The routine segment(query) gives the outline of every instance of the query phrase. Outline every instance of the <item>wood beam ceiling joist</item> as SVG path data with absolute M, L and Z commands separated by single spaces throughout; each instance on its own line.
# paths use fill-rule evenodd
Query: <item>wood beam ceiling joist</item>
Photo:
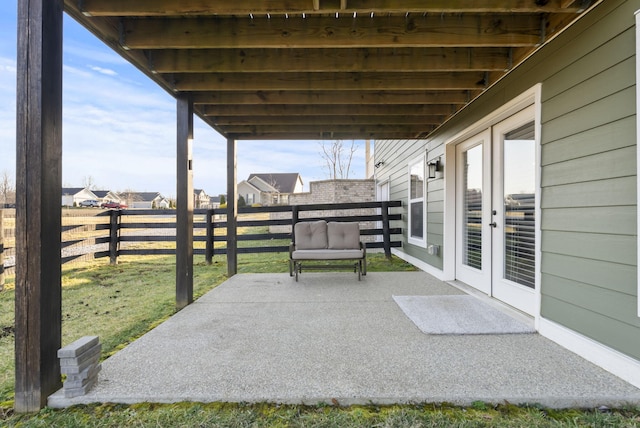
M 326 126 L 322 124 L 315 125 L 311 124 L 299 125 L 287 125 L 279 125 L 221 126 L 220 128 L 228 135 L 238 134 L 259 136 L 273 134 L 294 134 L 313 133 L 317 135 L 328 135 L 332 133 L 350 133 L 369 136 L 384 134 L 420 135 L 426 131 L 434 129 L 434 125 L 340 125 Z
M 68 12 L 174 96 L 188 94 L 193 99 L 195 112 L 208 124 L 228 139 L 423 138 L 573 20 L 590 0 L 263 0 L 212 1 L 204 0 L 64 0 Z
M 376 115 L 372 116 L 359 114 L 357 111 L 350 115 L 314 116 L 225 116 L 210 117 L 216 125 L 222 127 L 231 126 L 274 125 L 308 125 L 312 126 L 317 125 L 327 126 L 342 125 L 425 125 L 423 124 L 436 125 L 442 123 L 445 117 L 442 115 L 410 115 L 402 116 L 390 115 L 384 116 Z
M 238 133 L 230 134 L 224 134 L 235 140 L 261 140 L 265 141 L 280 140 L 362 140 L 360 139 L 383 140 L 414 139 L 425 138 L 432 130 L 424 131 L 414 134 L 409 134 L 405 132 L 382 132 L 362 134 L 357 131 L 349 132 L 311 132 L 281 133 L 273 132 L 269 134 Z
M 416 116 L 429 115 L 448 116 L 458 109 L 444 104 L 435 105 L 429 104 L 415 105 L 405 104 L 407 105 L 366 104 L 322 105 L 311 104 L 301 105 L 289 105 L 285 104 L 275 105 L 206 105 L 199 105 L 201 113 L 205 116 L 314 116 L 349 115 L 356 114 L 370 116 L 405 116 L 412 115 Z
M 191 91 L 324 91 L 387 90 L 473 90 L 482 89 L 486 86 L 485 73 L 473 72 L 375 73 L 361 73 L 356 73 L 197 73 L 174 75 L 167 80 L 174 82 L 175 88 L 178 92 Z
M 417 47 L 506 47 L 535 46 L 541 42 L 543 15 L 535 14 L 494 15 L 448 15 L 408 17 L 346 18 L 340 19 L 326 17 L 290 18 L 222 18 L 218 17 L 202 18 L 143 18 L 139 19 L 125 18 L 121 20 L 121 45 L 127 49 L 186 49 L 223 48 L 384 48 Z
M 349 15 L 358 14 L 372 15 L 383 14 L 468 13 L 573 13 L 579 11 L 575 0 L 553 0 L 545 1 L 519 0 L 407 0 L 400 1 L 392 0 L 271 0 L 258 2 L 253 0 L 214 1 L 192 0 L 81 0 L 81 12 L 88 16 L 120 16 L 227 15 L 295 15 L 325 13 L 337 13 Z
M 236 72 L 347 72 L 355 71 L 372 72 L 470 71 L 504 71 L 510 68 L 511 48 L 381 48 L 307 49 L 199 49 L 179 50 L 175 49 L 147 51 L 149 68 L 159 73 Z M 282 70 L 285 63 L 287 68 Z
M 345 104 L 378 105 L 412 104 L 416 105 L 429 104 L 448 104 L 461 106 L 466 104 L 482 92 L 477 90 L 439 91 L 418 91 L 414 90 L 404 91 L 379 90 L 373 91 L 320 91 L 314 90 L 304 91 L 206 91 L 193 93 L 192 97 L 194 104 L 235 105 L 272 105 L 277 104 L 306 105 L 310 104 L 317 105 L 341 105 Z

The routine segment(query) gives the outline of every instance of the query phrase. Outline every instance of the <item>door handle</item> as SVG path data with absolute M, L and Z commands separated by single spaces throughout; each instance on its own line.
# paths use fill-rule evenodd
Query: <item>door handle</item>
M 498 227 L 497 226 L 497 223 L 495 222 L 491 222 L 493 223 L 489 223 L 489 227 L 490 226 L 494 228 Z

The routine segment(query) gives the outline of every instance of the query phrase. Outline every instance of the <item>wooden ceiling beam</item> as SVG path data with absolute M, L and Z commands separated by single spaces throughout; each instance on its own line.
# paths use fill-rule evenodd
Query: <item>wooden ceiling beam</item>
M 461 106 L 466 104 L 482 92 L 478 89 L 476 90 L 442 91 L 417 90 L 401 91 L 380 90 L 370 91 L 319 91 L 315 90 L 305 91 L 206 91 L 193 93 L 192 98 L 195 105 L 207 104 L 220 105 L 268 105 L 289 104 L 294 106 L 307 105 L 342 105 L 346 104 L 379 105 L 412 104 L 416 105 L 429 104 L 448 104 Z
M 474 72 L 435 72 L 433 73 L 241 73 L 200 73 L 173 75 L 172 80 L 178 92 L 202 91 L 276 91 L 283 90 L 300 91 L 329 90 L 333 91 L 366 90 L 468 90 L 485 89 L 484 73 Z
M 280 125 L 321 125 L 325 126 L 344 125 L 434 125 L 442 123 L 447 116 L 441 115 L 405 115 L 403 116 L 391 115 L 382 116 L 378 115 L 360 115 L 355 112 L 350 115 L 316 116 L 302 116 L 298 115 L 292 116 L 222 116 L 212 117 L 209 119 L 219 127 L 234 126 L 250 126 L 254 125 L 258 126 L 265 125 L 273 126 Z
M 383 48 L 346 48 L 340 49 L 224 49 L 148 50 L 149 67 L 159 73 L 214 72 L 273 72 L 277 71 L 300 72 L 338 72 L 361 71 L 365 72 L 382 71 L 392 72 L 441 71 L 469 71 L 473 70 L 490 71 L 506 71 L 510 66 L 510 48 Z
M 122 18 L 121 46 L 130 49 L 239 48 L 389 48 L 412 47 L 506 47 L 535 46 L 541 42 L 542 16 L 537 14 L 489 15 L 467 15 L 431 15 L 412 17 L 338 18 L 326 17 L 253 19 L 247 18 L 144 18 L 138 19 Z
M 435 126 L 429 125 L 410 124 L 406 125 L 334 125 L 314 124 L 292 125 L 287 123 L 282 125 L 255 125 L 221 126 L 219 127 L 226 135 L 241 134 L 266 135 L 275 133 L 282 134 L 297 134 L 311 132 L 317 134 L 322 134 L 327 135 L 331 133 L 350 133 L 362 135 L 370 135 L 378 133 L 389 133 L 409 135 L 417 135 L 432 130 Z
M 448 116 L 458 110 L 450 105 L 441 104 L 403 105 L 379 104 L 375 105 L 369 104 L 318 105 L 317 104 L 295 105 L 280 104 L 280 105 L 200 105 L 200 111 L 205 116 L 316 116 L 349 115 L 354 114 L 372 116 L 396 116 L 413 115 L 417 116 L 430 115 Z
M 365 139 L 386 140 L 415 139 L 424 138 L 433 130 L 428 130 L 412 134 L 405 132 L 385 132 L 379 131 L 375 133 L 371 133 L 363 134 L 355 131 L 351 132 L 310 132 L 280 133 L 274 132 L 267 134 L 244 133 L 224 134 L 229 138 L 240 141 L 245 140 L 320 140 L 326 139 L 337 140 L 357 140 Z
M 570 13 L 578 11 L 574 0 L 552 0 L 544 2 L 525 0 L 405 0 L 401 2 L 393 0 L 349 0 L 345 2 L 338 0 L 317 0 L 317 7 L 313 7 L 316 1 L 306 0 L 268 0 L 264 1 L 246 0 L 222 1 L 190 0 L 83 0 L 80 4 L 82 12 L 87 16 L 156 16 L 223 15 L 246 15 L 287 14 L 294 15 L 326 13 L 363 14 L 379 14 L 432 13 L 436 14 L 445 13 Z

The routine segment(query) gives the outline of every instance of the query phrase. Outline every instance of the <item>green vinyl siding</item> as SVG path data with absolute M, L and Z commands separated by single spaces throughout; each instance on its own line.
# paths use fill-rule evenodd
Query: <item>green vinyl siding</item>
M 565 302 L 579 308 L 588 309 L 593 312 L 603 314 L 607 314 L 607 317 L 622 323 L 626 323 L 636 327 L 640 327 L 640 319 L 633 319 L 624 315 L 635 312 L 635 304 L 634 299 L 629 299 L 630 296 L 610 289 L 587 283 L 583 283 L 572 280 L 567 280 L 561 277 L 553 277 L 548 274 L 548 280 L 555 283 L 556 286 L 552 288 L 550 293 L 548 293 L 548 297 Z
M 604 15 L 587 17 L 589 31 L 579 35 L 576 44 L 584 45 L 585 39 L 601 42 L 590 51 L 583 47 L 580 57 L 564 65 L 542 83 L 542 205 L 541 315 L 630 356 L 640 359 L 640 341 L 630 339 L 640 337 L 640 319 L 637 315 L 637 256 L 636 137 L 635 38 L 634 13 L 640 6 L 639 2 L 611 2 L 598 7 Z M 612 38 L 603 40 L 608 35 Z
M 635 206 L 623 206 L 619 207 L 591 207 L 546 209 L 542 211 L 542 231 L 568 231 L 599 234 L 610 234 L 635 235 L 637 219 L 636 215 L 637 211 Z
M 578 258 L 604 261 L 631 266 L 632 270 L 636 262 L 637 252 L 637 240 L 635 236 L 625 235 L 603 234 L 587 234 L 579 232 L 561 231 L 543 231 L 541 239 L 542 252 L 550 254 L 555 253 Z
M 571 159 L 559 163 L 547 165 L 543 169 L 544 173 L 542 177 L 542 187 L 574 183 L 586 183 L 596 180 L 607 180 L 613 178 L 629 176 L 635 176 L 636 162 L 635 156 L 636 151 L 634 146 L 604 152 L 600 154 Z M 630 200 L 629 203 L 634 202 Z
M 608 151 L 630 146 L 635 148 L 635 139 L 634 135 L 636 127 L 636 120 L 635 115 L 632 115 L 596 128 L 591 128 L 568 136 L 560 139 L 553 140 L 553 144 L 546 144 L 542 153 L 542 166 L 591 155 L 603 153 Z
M 375 162 L 384 161 L 384 166 L 375 172 L 378 180 L 390 179 L 389 196 L 391 200 L 401 200 L 403 204 L 402 212 L 404 220 L 403 225 L 404 244 L 401 250 L 407 254 L 422 260 L 439 269 L 443 268 L 442 255 L 434 256 L 428 254 L 426 248 L 407 243 L 408 193 L 407 169 L 410 162 L 426 153 L 428 161 L 443 155 L 443 150 L 428 150 L 423 140 L 387 140 L 375 142 Z M 427 245 L 443 245 L 443 217 L 444 193 L 442 180 L 427 180 L 426 190 L 427 232 Z
M 542 191 L 542 208 L 572 208 L 602 206 L 604 207 L 626 205 L 635 205 L 636 193 L 636 176 L 623 176 L 625 177 L 614 178 L 589 182 L 587 191 L 585 191 L 586 184 L 582 182 L 565 184 L 545 187 Z
M 567 255 L 548 252 L 544 252 L 542 256 L 542 274 L 550 275 L 579 283 L 589 284 L 623 294 L 628 298 L 635 295 L 635 287 L 633 283 L 635 279 L 635 266 L 624 264 L 580 257 L 567 256 Z M 553 294 L 556 290 L 546 282 L 543 287 L 548 288 L 542 294 Z M 630 317 L 628 323 L 632 324 L 636 321 Z M 610 316 L 613 314 L 604 314 Z
M 558 300 L 543 294 L 541 304 L 551 312 L 556 314 L 554 321 L 580 333 L 598 342 L 605 343 L 608 346 L 621 352 L 634 356 L 634 346 L 637 342 L 639 327 L 623 322 L 618 321 L 600 313 L 592 311 L 589 317 L 584 316 L 584 308 L 574 305 L 569 302 Z M 555 286 L 556 284 L 549 280 L 550 285 Z M 603 342 L 602 338 L 607 340 Z
M 376 159 L 386 161 L 382 170 L 391 180 L 392 198 L 406 199 L 406 166 L 408 161 L 426 150 L 428 161 L 441 154 L 443 163 L 454 163 L 453 159 L 444 159 L 444 145 L 456 135 L 481 120 L 536 84 L 541 83 L 541 196 L 540 286 L 542 316 L 634 358 L 640 359 L 640 319 L 637 314 L 637 176 L 636 151 L 635 12 L 640 9 L 640 1 L 608 0 L 603 2 L 532 55 L 522 64 L 463 109 L 426 139 L 421 141 L 376 142 Z M 442 178 L 427 183 L 428 243 L 441 243 L 444 216 L 454 216 L 444 212 Z M 438 268 L 442 266 L 442 259 L 426 255 L 425 251 L 406 244 L 402 250 Z
M 608 124 L 632 115 L 635 110 L 635 87 L 630 87 L 600 100 L 564 114 L 558 117 L 542 121 L 545 132 L 543 138 L 546 142 L 566 137 L 573 134 Z M 543 84 L 543 94 L 545 89 Z M 545 104 L 543 102 L 543 112 Z

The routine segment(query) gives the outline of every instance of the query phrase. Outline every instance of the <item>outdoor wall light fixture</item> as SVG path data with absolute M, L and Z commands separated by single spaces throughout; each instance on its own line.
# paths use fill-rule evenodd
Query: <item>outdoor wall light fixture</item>
M 385 163 L 384 161 L 380 161 L 378 162 L 373 166 L 376 168 L 378 168 L 384 165 Z
M 428 178 L 432 179 L 436 177 L 436 173 L 440 171 L 440 158 L 437 159 L 428 163 Z

